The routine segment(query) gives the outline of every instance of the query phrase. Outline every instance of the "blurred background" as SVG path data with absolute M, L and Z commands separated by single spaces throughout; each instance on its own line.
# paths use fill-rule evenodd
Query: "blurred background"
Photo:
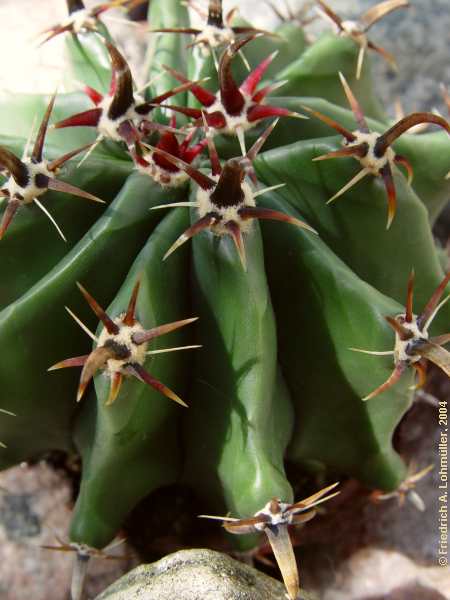
M 384 46 L 396 56 L 399 68 L 398 74 L 393 73 L 381 58 L 376 57 L 373 62 L 377 78 L 380 83 L 379 94 L 393 114 L 393 103 L 396 97 L 400 98 L 406 111 L 431 109 L 435 107 L 445 111 L 437 83 L 443 82 L 450 85 L 449 45 L 450 41 L 450 13 L 448 0 L 411 0 L 411 9 L 395 12 L 374 26 L 370 35 L 376 43 Z M 37 44 L 37 35 L 52 24 L 61 21 L 67 14 L 65 0 L 0 0 L 0 15 L 2 46 L 3 51 L 0 73 L 0 88 L 23 92 L 52 92 L 60 82 L 64 61 L 63 36 L 39 48 Z M 123 50 L 134 66 L 139 68 L 146 38 L 145 25 L 139 26 L 121 24 L 115 19 L 123 19 L 123 13 L 118 10 L 107 13 L 106 20 L 115 37 L 119 39 Z M 242 15 L 256 26 L 270 27 L 279 21 L 272 9 L 262 0 L 224 0 L 225 11 L 237 5 Z M 373 0 L 329 0 L 332 6 L 338 14 L 350 19 L 378 2 Z M 281 13 L 287 14 L 286 5 L 295 11 L 314 3 L 301 0 L 275 0 L 275 4 Z M 328 24 L 318 18 L 307 28 L 313 36 L 329 28 Z M 88 7 L 98 4 L 100 0 L 85 0 Z
M 310 528 L 309 553 L 302 565 L 305 580 L 312 589 L 321 590 L 320 598 L 326 600 L 450 600 L 450 571 L 435 566 L 436 533 L 435 484 L 431 478 L 420 490 L 429 510 L 422 514 L 409 505 L 400 511 L 396 503 L 381 508 L 368 506 L 353 497 L 352 504 L 339 513 L 339 522 L 321 523 L 321 532 Z M 59 464 L 41 464 L 17 467 L 2 474 L 0 500 L 0 600 L 59 600 L 66 598 L 71 569 L 71 557 L 60 553 L 41 550 L 40 545 L 54 543 L 54 533 L 65 538 L 72 507 L 72 488 Z M 396 12 L 373 27 L 370 38 L 396 56 L 399 68 L 397 75 L 376 55 L 373 60 L 377 90 L 388 112 L 393 116 L 396 98 L 400 99 L 405 112 L 437 109 L 447 115 L 438 84 L 450 85 L 450 0 L 412 0 L 410 9 Z M 0 89 L 24 93 L 39 92 L 52 93 L 61 82 L 64 65 L 64 41 L 62 35 L 42 47 L 38 46 L 38 34 L 67 16 L 65 0 L 0 0 L 1 48 Z M 402 448 L 406 455 L 412 455 L 421 464 L 433 463 L 436 457 L 435 408 L 426 402 L 412 409 L 403 430 Z M 137 79 L 142 69 L 148 24 L 123 23 L 123 13 L 118 10 L 106 13 L 105 21 L 130 63 Z M 90 599 L 137 563 L 135 558 L 121 561 L 97 561 L 92 565 L 87 594 Z M 238 4 L 241 14 L 255 26 L 270 28 L 280 22 L 275 13 L 263 0 L 224 0 L 225 11 Z M 379 0 L 328 0 L 334 11 L 346 18 L 353 18 Z M 314 547 L 320 539 L 326 544 L 327 536 L 334 541 L 325 565 L 321 553 L 314 553 Z M 307 29 L 313 38 L 330 27 L 327 23 L 317 18 Z M 441 240 L 445 245 L 449 231 L 448 220 L 441 219 Z M 308 3 L 298 0 L 287 0 L 294 13 Z M 441 397 L 448 397 L 449 389 L 440 390 L 431 380 L 432 392 Z M 273 0 L 279 12 L 287 14 L 286 0 Z M 87 7 L 95 6 L 101 0 L 84 0 Z

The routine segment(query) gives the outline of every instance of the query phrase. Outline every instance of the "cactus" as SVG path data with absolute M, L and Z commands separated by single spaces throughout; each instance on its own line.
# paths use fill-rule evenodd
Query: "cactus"
M 149 8 L 150 86 L 138 92 L 129 66 L 100 19 L 107 8 L 137 4 L 120 0 L 85 11 L 83 2 L 68 2 L 69 19 L 43 32 L 45 44 L 57 35 L 66 35 L 67 74 L 86 85 L 82 92 L 0 98 L 0 165 L 2 170 L 0 340 L 3 351 L 0 367 L 0 465 L 3 469 L 55 449 L 80 454 L 82 461 L 81 485 L 68 541 L 59 546 L 78 555 L 72 594 L 79 597 L 89 552 L 96 556 L 114 539 L 127 515 L 142 498 L 164 485 L 179 482 L 192 486 L 206 512 L 233 515 L 222 519 L 227 532 L 253 534 L 237 540 L 241 549 L 253 548 L 265 530 L 280 566 L 291 600 L 297 597 L 299 585 L 286 525 L 309 521 L 334 484 L 295 504 L 293 494 L 299 482 L 287 480 L 283 462 L 288 459 L 306 472 L 354 477 L 387 498 L 408 487 L 408 468 L 392 446 L 395 429 L 413 401 L 413 366 L 423 386 L 426 358 L 449 374 L 449 305 L 439 299 L 450 289 L 430 230 L 450 191 L 449 123 L 438 114 L 416 113 L 390 124 L 374 93 L 367 48 L 391 58 L 364 34 L 377 19 L 408 4 L 405 0 L 384 2 L 352 24 L 339 18 L 323 1 L 317 2 L 339 30 L 311 44 L 292 14 L 273 33 L 255 29 L 232 13 L 223 18 L 221 2 L 210 0 L 204 30 L 191 27 L 186 6 L 178 0 L 152 0 Z M 432 123 L 441 130 L 421 135 L 406 134 L 417 123 Z M 75 202 L 70 195 L 107 202 L 108 206 Z M 413 315 L 413 269 L 415 273 L 415 301 L 423 313 Z M 36 118 L 42 122 L 36 138 L 30 128 Z M 47 226 L 49 216 L 63 240 Z

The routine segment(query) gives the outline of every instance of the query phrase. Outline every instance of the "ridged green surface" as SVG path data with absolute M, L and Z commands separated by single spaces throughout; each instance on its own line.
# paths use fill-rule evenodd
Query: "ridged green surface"
M 143 383 L 133 378 L 123 382 L 119 401 L 105 409 L 104 404 L 108 397 L 110 382 L 106 375 L 99 375 L 95 382 L 95 391 L 86 400 L 76 424 L 76 441 L 83 460 L 83 472 L 80 491 L 71 528 L 71 539 L 97 547 L 105 546 L 113 539 L 123 520 L 139 499 L 161 486 L 175 482 L 179 475 L 181 460 L 178 438 L 178 420 L 183 409 Z M 135 315 L 145 329 L 191 316 L 188 290 L 189 254 L 186 247 L 166 263 L 161 260 L 171 239 L 180 234 L 187 224 L 188 214 L 180 209 L 164 218 L 145 244 L 131 267 L 127 277 L 107 311 L 112 318 L 125 311 L 133 288 L 138 278 L 142 281 Z M 153 375 L 181 395 L 185 395 L 189 366 L 193 356 L 188 352 L 156 355 L 146 361 L 145 366 Z M 180 330 L 156 339 L 151 345 L 153 349 L 185 345 L 194 341 L 192 331 Z M 121 493 L 116 495 L 114 502 L 110 502 L 111 492 L 116 486 L 119 481 Z M 85 428 L 91 433 L 86 440 Z
M 401 312 L 401 306 L 363 281 L 340 260 L 321 239 L 289 225 L 279 236 L 278 224 L 265 224 L 263 228 L 268 268 L 268 276 L 274 299 L 280 345 L 280 360 L 290 388 L 296 412 L 296 426 L 288 454 L 290 460 L 302 462 L 319 462 L 338 471 L 343 470 L 371 486 L 395 489 L 406 476 L 405 466 L 392 448 L 391 433 L 410 404 L 411 377 L 405 377 L 400 384 L 387 392 L 377 401 L 362 402 L 361 398 L 386 380 L 393 368 L 392 357 L 365 356 L 351 351 L 350 347 L 369 349 L 389 349 L 392 345 L 392 333 L 383 316 Z M 263 205 L 280 210 L 285 203 L 276 197 L 266 198 Z M 288 213 L 299 215 L 292 207 Z
M 283 465 L 283 456 L 291 434 L 293 412 L 289 396 L 282 388 L 282 383 L 277 377 L 277 346 L 274 316 L 265 275 L 263 250 L 258 227 L 254 226 L 246 245 L 248 272 L 243 270 L 231 240 L 224 238 L 218 241 L 212 234 L 206 234 L 193 241 L 193 292 L 195 309 L 200 316 L 199 333 L 203 349 L 197 354 L 191 408 L 185 419 L 184 437 L 186 460 L 185 479 L 202 498 L 210 498 L 211 507 L 220 514 L 229 510 L 234 515 L 242 517 L 256 513 L 271 497 L 279 497 L 290 503 L 293 499 L 291 488 L 286 478 Z
M 384 187 L 381 180 L 370 175 L 329 206 L 326 202 L 360 170 L 360 165 L 353 159 L 338 159 L 313 163 L 312 159 L 340 147 L 332 140 L 310 140 L 267 152 L 258 159 L 255 166 L 259 178 L 268 186 L 282 182 L 287 185 L 278 192 L 288 203 L 298 209 L 307 222 L 317 230 L 322 240 L 362 279 L 368 282 L 380 291 L 403 304 L 406 298 L 407 280 L 412 267 L 416 273 L 415 297 L 418 307 L 424 306 L 431 293 L 443 278 L 443 273 L 436 250 L 425 207 L 400 173 L 395 175 L 398 208 L 395 219 L 390 229 L 386 231 L 387 202 Z M 437 318 L 435 324 L 441 331 L 449 321 L 450 308 L 445 307 Z
M 285 187 L 258 199 L 257 203 L 306 220 L 320 236 L 286 223 L 254 223 L 244 237 L 248 266 L 244 272 L 231 239 L 203 232 L 163 262 L 165 252 L 189 224 L 187 207 L 170 212 L 150 211 L 151 206 L 192 199 L 196 184 L 166 191 L 136 172 L 123 144 L 104 142 L 78 170 L 74 159 L 59 176 L 109 202 L 108 207 L 50 192 L 43 200 L 68 236 L 66 245 L 35 207 L 21 209 L 0 245 L 1 280 L 0 287 L 0 408 L 15 412 L 15 417 L 0 414 L 0 467 L 6 468 L 54 449 L 78 450 L 82 457 L 81 491 L 76 504 L 70 539 L 101 548 L 115 536 L 127 515 L 145 495 L 166 484 L 180 481 L 191 486 L 205 512 L 249 517 L 275 496 L 290 503 L 297 481 L 288 481 L 283 465 L 287 458 L 309 473 L 313 469 L 358 479 L 373 488 L 394 490 L 404 478 L 407 469 L 391 444 L 396 427 L 412 402 L 412 374 L 381 396 L 364 404 L 360 399 L 382 383 L 393 369 L 392 357 L 356 354 L 348 348 L 392 350 L 395 336 L 383 318 L 403 311 L 410 268 L 416 269 L 415 307 L 421 310 L 444 274 L 430 228 L 449 196 L 450 155 L 446 132 L 404 136 L 395 143 L 395 150 L 411 159 L 416 174 L 411 188 L 402 173 L 395 174 L 399 208 L 391 228 L 386 232 L 387 199 L 381 180 L 369 176 L 330 206 L 325 202 L 358 171 L 359 166 L 353 158 L 314 162 L 313 158 L 341 146 L 332 129 L 311 116 L 309 120 L 282 117 L 254 165 L 261 187 L 285 182 Z M 112 408 L 104 405 L 110 382 L 100 373 L 79 407 L 75 401 L 80 368 L 46 372 L 53 363 L 91 351 L 91 340 L 63 309 L 67 305 L 94 331 L 98 323 L 75 285 L 79 280 L 113 316 L 124 310 L 137 276 L 143 277 L 137 316 L 146 327 L 198 315 L 198 324 L 157 340 L 157 347 L 201 343 L 202 350 L 158 355 L 147 361 L 146 368 L 190 404 L 186 410 L 135 380 L 126 380 Z M 280 51 L 264 81 L 288 80 L 269 103 L 303 112 L 302 105 L 318 110 L 353 130 L 356 124 L 345 100 L 337 72 L 342 70 L 367 114 L 371 128 L 381 133 L 389 127 L 374 91 L 367 59 L 360 82 L 355 79 L 357 49 L 351 41 L 326 35 L 311 46 L 293 25 L 283 25 L 275 38 L 259 38 L 245 46 L 245 54 L 253 67 L 277 47 Z M 104 92 L 110 85 L 109 59 L 97 33 L 67 37 L 68 74 Z M 49 97 L 0 95 L 0 143 L 20 155 L 34 119 L 41 120 Z M 155 52 L 148 70 L 154 76 L 163 62 L 195 78 L 212 73 L 212 62 L 201 63 L 199 54 L 186 51 L 190 36 L 148 34 Z M 49 160 L 96 139 L 93 127 L 50 131 L 44 153 Z M 176 0 L 152 0 L 149 16 L 151 28 L 186 26 L 187 10 Z M 53 122 L 93 106 L 81 93 L 58 95 Z M 221 159 L 241 155 L 236 139 L 217 135 L 216 142 Z M 450 308 L 444 308 L 433 325 L 433 334 L 448 331 Z M 176 82 L 166 74 L 152 85 L 152 95 L 167 91 Z M 247 148 L 266 125 L 267 121 L 246 133 Z M 173 98 L 176 104 L 193 106 L 192 93 Z M 234 66 L 239 84 L 247 73 L 237 57 Z M 239 542 L 242 549 L 258 542 L 253 538 Z

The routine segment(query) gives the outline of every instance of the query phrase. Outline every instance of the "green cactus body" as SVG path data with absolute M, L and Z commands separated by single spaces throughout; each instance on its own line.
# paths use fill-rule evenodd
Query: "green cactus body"
M 278 497 L 287 502 L 292 502 L 292 492 L 283 469 L 283 455 L 291 435 L 292 419 L 292 405 L 281 380 L 277 378 L 277 348 L 274 317 L 267 286 L 260 234 L 255 225 L 252 234 L 248 237 L 246 247 L 248 270 L 244 272 L 229 238 L 216 239 L 211 233 L 193 241 L 193 271 L 194 305 L 202 318 L 200 324 L 200 340 L 204 348 L 197 356 L 191 407 L 187 416 L 184 439 L 186 456 L 185 478 L 202 497 L 210 498 L 211 506 L 216 511 L 230 510 L 233 515 L 243 516 L 253 514 L 265 504 L 268 498 Z M 209 342 L 212 334 L 215 343 Z
M 110 60 L 102 38 L 112 41 L 106 28 L 99 22 L 99 33 L 93 32 L 82 32 L 76 35 L 72 34 L 66 37 L 66 52 L 71 70 L 67 73 L 67 84 L 71 87 L 78 87 L 80 81 L 102 93 L 106 93 L 109 87 L 110 77 Z
M 442 279 L 443 273 L 436 250 L 424 204 L 405 182 L 402 175 L 395 176 L 397 189 L 398 216 L 389 230 L 385 231 L 385 217 L 386 205 L 385 192 L 377 179 L 369 176 L 331 205 L 326 204 L 328 199 L 361 169 L 352 158 L 321 162 L 311 162 L 316 157 L 338 148 L 337 144 L 320 140 L 299 142 L 294 146 L 272 150 L 258 158 L 255 165 L 258 176 L 269 186 L 282 182 L 287 185 L 279 191 L 280 195 L 300 212 L 319 233 L 322 240 L 360 277 L 388 296 L 403 304 L 405 298 L 407 279 L 412 267 L 418 275 L 416 294 L 418 305 L 424 305 L 430 294 Z M 444 328 L 449 319 L 449 309 L 444 307 L 438 318 L 436 325 Z M 375 250 L 366 252 L 368 245 Z
M 306 49 L 307 45 L 304 31 L 293 23 L 285 22 L 274 29 L 274 37 L 262 36 L 256 39 L 252 45 L 248 47 L 245 53 L 247 59 L 250 65 L 256 65 L 263 57 L 268 55 L 272 52 L 278 53 L 266 72 L 267 79 L 278 79 L 278 75 L 290 64 L 299 58 Z M 284 96 L 283 87 L 282 86 L 279 92 L 274 92 Z M 245 76 L 245 71 L 242 69 L 242 76 Z M 238 74 L 235 78 L 239 79 Z
M 74 403 L 77 374 L 67 371 L 48 373 L 46 369 L 70 353 L 81 354 L 89 348 L 88 338 L 71 320 L 63 306 L 70 306 L 90 327 L 92 320 L 79 296 L 73 293 L 77 281 L 81 281 L 95 292 L 100 301 L 109 299 L 116 293 L 136 254 L 146 239 L 149 228 L 156 225 L 161 215 L 156 211 L 150 211 L 148 199 L 152 184 L 143 176 L 134 173 L 128 180 L 115 200 L 93 227 L 67 255 L 44 277 L 32 287 L 21 298 L 5 308 L 0 314 L 0 338 L 5 347 L 17 346 L 17 339 L 23 340 L 15 353 L 7 353 L 1 365 L 2 395 L 2 407 L 15 413 L 17 417 L 11 422 L 2 419 L 0 437 L 8 446 L 0 458 L 2 466 L 6 467 L 53 448 L 64 449 L 72 447 L 72 420 L 77 407 Z M 154 184 L 151 199 L 158 205 L 167 198 L 167 194 Z M 34 429 L 36 435 L 30 436 L 28 432 Z M 27 376 L 17 377 L 18 372 Z
M 273 37 L 262 36 L 255 38 L 252 44 L 248 45 L 243 52 L 243 57 L 235 61 L 233 65 L 233 72 L 237 81 L 242 81 L 249 74 L 244 60 L 254 67 L 264 58 L 273 53 L 277 53 L 267 70 L 265 76 L 268 81 L 276 78 L 279 73 L 304 52 L 306 45 L 304 34 L 301 29 L 291 23 L 284 23 L 275 29 Z M 218 86 L 217 72 L 212 55 L 206 55 L 195 48 L 188 62 L 188 72 L 190 79 L 195 80 L 205 77 L 210 77 L 209 81 L 205 82 L 205 87 L 215 92 Z M 193 96 L 189 95 L 188 106 L 200 106 Z M 235 23 L 241 26 L 251 26 L 244 20 L 240 19 Z M 274 94 L 284 95 L 284 86 L 281 86 Z
M 185 47 L 190 42 L 188 37 L 172 35 L 153 34 L 150 40 L 148 51 L 148 58 L 150 62 L 149 80 L 156 78 L 151 88 L 152 93 L 148 97 L 159 95 L 164 93 L 176 84 L 173 78 L 168 73 L 161 76 L 160 65 L 162 64 L 185 72 L 187 63 Z M 148 17 L 152 29 L 179 27 L 189 27 L 189 21 L 187 8 L 176 0 L 168 0 L 164 2 L 150 3 Z M 186 105 L 186 94 L 182 93 L 177 98 L 177 104 Z
M 278 73 L 277 79 L 289 81 L 281 90 L 283 95 L 292 96 L 304 96 L 324 98 L 333 104 L 347 106 L 345 98 L 337 76 L 339 72 L 343 73 L 364 109 L 367 116 L 384 120 L 385 116 L 374 91 L 370 74 L 369 59 L 366 63 L 360 79 L 356 79 L 355 68 L 358 52 L 358 48 L 352 40 L 331 35 L 324 35 L 314 44 L 305 50 L 297 60 Z
M 355 71 L 358 49 L 352 40 L 326 35 L 311 46 L 293 24 L 282 24 L 278 36 L 246 40 L 243 51 L 253 70 L 277 48 L 280 52 L 243 103 L 238 90 L 248 73 L 237 55 L 219 90 L 215 76 L 204 86 L 228 101 L 231 120 L 245 118 L 245 143 L 248 150 L 263 132 L 267 139 L 263 154 L 253 147 L 244 158 L 234 130 L 198 110 L 192 87 L 172 100 L 184 112 L 177 124 L 194 123 L 196 130 L 183 147 L 186 129 L 177 136 L 163 127 L 174 112 L 141 103 L 119 52 L 102 41 L 103 29 L 67 35 L 68 74 L 108 96 L 100 109 L 80 93 L 58 95 L 51 119 L 60 128 L 49 132 L 43 153 L 49 161 L 97 139 L 101 117 L 112 132 L 77 169 L 81 154 L 61 170 L 59 179 L 98 196 L 109 205 L 91 205 L 58 191 L 45 191 L 44 202 L 68 236 L 65 245 L 35 206 L 21 206 L 10 225 L 4 226 L 15 178 L 34 117 L 41 120 L 49 100 L 44 96 L 0 95 L 0 165 L 2 169 L 2 218 L 0 305 L 0 408 L 17 416 L 0 415 L 0 467 L 5 468 L 56 449 L 80 452 L 84 466 L 71 531 L 71 541 L 100 548 L 109 543 L 138 501 L 158 487 L 178 481 L 192 486 L 205 513 L 233 513 L 235 533 L 263 531 L 266 506 L 278 507 L 280 518 L 289 519 L 304 508 L 290 504 L 299 481 L 289 481 L 283 466 L 286 458 L 303 468 L 355 478 L 372 487 L 392 491 L 403 481 L 407 469 L 391 444 L 395 429 L 412 402 L 410 371 L 378 398 L 365 403 L 360 399 L 385 381 L 393 367 L 393 356 L 366 356 L 349 348 L 387 352 L 402 346 L 384 319 L 388 316 L 403 336 L 409 333 L 393 317 L 403 314 L 411 268 L 415 268 L 417 312 L 422 309 L 445 274 L 430 230 L 450 192 L 449 140 L 446 131 L 401 136 L 388 151 L 406 156 L 416 173 L 411 187 L 402 173 L 394 171 L 397 211 L 391 227 L 386 231 L 387 193 L 379 176 L 369 175 L 329 206 L 326 202 L 361 169 L 352 156 L 317 163 L 314 158 L 344 148 L 330 126 L 309 112 L 309 121 L 295 117 L 310 110 L 324 114 L 352 132 L 357 128 L 337 72 L 342 72 L 367 115 L 370 130 L 380 135 L 391 128 L 375 95 L 368 59 L 358 80 Z M 101 373 L 79 406 L 75 403 L 79 369 L 47 372 L 56 362 L 92 354 L 90 339 L 63 309 L 66 305 L 92 331 L 99 325 L 75 286 L 80 281 L 114 317 L 123 311 L 139 274 L 142 280 L 136 315 L 146 327 L 199 316 L 198 326 L 157 341 L 155 348 L 202 343 L 202 350 L 156 355 L 146 361 L 150 373 L 181 394 L 190 408 L 181 408 L 140 381 L 125 379 L 113 406 L 106 406 L 110 381 Z M 186 50 L 190 37 L 170 34 L 149 34 L 150 77 L 161 74 L 160 62 L 195 80 L 213 73 L 214 61 L 197 50 Z M 151 29 L 189 27 L 187 8 L 177 0 L 152 0 L 149 13 Z M 176 177 L 186 171 L 196 184 L 164 188 L 140 172 L 148 150 L 171 184 L 182 181 Z M 207 120 L 211 169 L 197 172 L 193 147 L 204 144 L 203 117 Z M 153 83 L 148 98 L 165 93 L 180 84 L 167 71 Z M 450 305 L 445 305 L 432 324 L 432 335 L 448 332 Z M 261 528 L 249 528 L 245 518 L 263 514 Z M 225 163 L 232 176 L 224 188 L 219 160 Z M 150 209 L 175 203 L 182 206 L 169 213 Z M 255 535 L 239 544 L 245 549 L 260 543 Z M 261 187 L 282 185 L 279 190 L 260 196 Z M 419 356 L 412 354 L 401 365 L 411 367 Z M 281 117 L 272 132 L 269 117 Z M 200 207 L 198 187 L 208 202 Z M 275 83 L 266 99 L 260 91 Z M 262 228 L 247 219 L 263 218 Z M 185 246 L 172 255 L 173 244 Z M 247 271 L 241 264 L 245 248 Z M 211 203 L 217 195 L 223 205 Z
M 384 296 L 359 278 L 317 237 L 305 236 L 295 228 L 288 228 L 281 237 L 275 224 L 264 224 L 264 233 L 270 286 L 273 292 L 280 345 L 280 357 L 296 409 L 296 429 L 287 455 L 292 461 L 315 462 L 340 470 L 344 463 L 346 471 L 369 485 L 395 489 L 406 476 L 405 466 L 393 449 L 390 434 L 411 402 L 410 380 L 406 378 L 400 385 L 387 392 L 380 402 L 362 402 L 360 398 L 384 381 L 392 369 L 392 357 L 363 356 L 351 351 L 350 347 L 384 350 L 392 347 L 393 335 L 384 320 L 384 315 L 401 313 L 401 305 Z M 264 205 L 274 209 L 282 205 L 281 198 L 266 197 Z
M 2 144 L 6 145 L 5 136 L 11 138 L 10 143 L 14 144 L 14 149 L 18 148 L 23 149 L 32 129 L 33 124 L 40 122 L 48 104 L 49 96 L 37 94 L 18 95 L 3 91 L 0 95 L 0 119 Z M 45 149 L 47 157 L 52 158 L 93 141 L 94 137 L 91 131 L 79 128 L 73 131 L 70 139 L 59 132 L 49 132 Z M 60 120 L 69 116 L 74 113 L 89 109 L 92 105 L 87 97 L 83 93 L 76 92 L 68 94 L 62 94 L 57 96 L 52 114 L 54 120 Z
M 5 308 L 23 295 L 59 263 L 102 215 L 104 208 L 102 204 L 89 203 L 82 199 L 74 198 L 65 194 L 49 191 L 45 197 L 45 205 L 64 232 L 67 242 L 62 241 L 46 216 L 36 206 L 26 207 L 21 211 L 20 218 L 11 225 L 11 235 L 6 236 L 0 247 L 0 258 L 3 276 L 0 285 L 0 309 Z M 75 160 L 64 169 L 61 178 L 68 180 L 73 184 L 95 195 L 101 195 L 105 201 L 113 200 L 130 172 L 129 164 L 110 157 L 105 159 L 96 158 L 85 169 L 77 169 Z M 107 184 L 98 176 L 99 170 L 107 179 Z
M 71 530 L 71 540 L 99 548 L 104 547 L 113 539 L 127 514 L 141 498 L 163 485 L 173 483 L 178 479 L 181 462 L 177 426 L 180 408 L 135 378 L 124 382 L 120 394 L 120 401 L 105 410 L 110 382 L 106 375 L 102 374 L 95 379 L 96 393 L 86 400 L 76 426 L 77 430 L 76 439 L 83 461 L 83 473 L 80 493 L 75 509 Z M 182 290 L 187 290 L 189 268 L 187 248 L 166 263 L 161 260 L 172 237 L 181 233 L 188 219 L 188 214 L 180 209 L 165 218 L 154 231 L 133 264 L 125 281 L 108 311 L 112 318 L 124 311 L 134 285 L 139 277 L 141 284 L 137 307 L 137 319 L 146 328 L 190 316 L 188 294 L 183 295 Z M 147 360 L 151 374 L 183 395 L 189 364 L 192 357 L 175 352 L 155 356 Z M 180 346 L 186 343 L 186 333 L 174 332 L 157 341 L 151 349 Z M 117 495 L 114 491 L 118 486 L 124 491 Z M 86 440 L 86 431 L 89 426 L 91 434 Z M 116 501 L 110 502 L 112 492 Z M 96 426 L 89 425 L 93 419 Z

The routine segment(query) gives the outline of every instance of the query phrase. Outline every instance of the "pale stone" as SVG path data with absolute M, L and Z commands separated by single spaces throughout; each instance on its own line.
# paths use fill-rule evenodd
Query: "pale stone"
M 58 545 L 56 536 L 66 541 L 72 512 L 71 488 L 69 480 L 61 473 L 41 463 L 33 466 L 26 465 L 15 467 L 1 473 L 0 486 L 0 600 L 60 600 L 68 598 L 74 554 L 43 549 L 44 545 Z M 137 563 L 127 557 L 122 560 L 92 560 L 86 582 L 86 597 L 90 599 Z M 110 553 L 118 556 L 127 554 L 127 549 L 122 545 Z
M 259 572 L 248 565 L 238 562 L 226 555 L 206 549 L 198 550 L 183 550 L 170 555 L 152 564 L 139 566 L 104 591 L 96 600 L 148 600 L 207 600 L 286 600 L 285 588 L 281 583 Z
M 334 584 L 323 594 L 323 600 L 377 600 L 383 598 L 403 598 L 413 600 L 413 589 L 418 588 L 435 595 L 425 596 L 425 592 L 416 598 L 430 598 L 450 600 L 450 569 L 437 566 L 431 567 L 421 566 L 400 553 L 381 549 L 367 548 L 357 552 L 339 567 Z M 400 595 L 402 589 L 408 590 L 409 596 Z

